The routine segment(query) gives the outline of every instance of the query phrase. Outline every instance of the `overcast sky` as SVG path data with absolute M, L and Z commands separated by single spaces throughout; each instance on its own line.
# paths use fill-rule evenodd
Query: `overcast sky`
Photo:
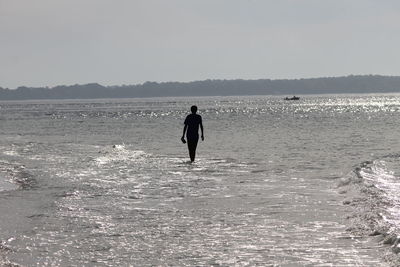
M 369 74 L 400 75 L 400 1 L 396 0 L 0 0 L 0 87 L 41 86 L 97 82 L 104 85 L 138 84 L 147 81 L 187 81 L 209 79 L 229 79 L 290 78 L 336 76 L 352 74 Z

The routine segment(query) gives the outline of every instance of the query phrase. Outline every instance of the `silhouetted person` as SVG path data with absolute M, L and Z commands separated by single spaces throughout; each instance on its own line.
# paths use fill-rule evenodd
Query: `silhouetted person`
M 197 110 L 197 106 L 192 106 L 191 109 L 192 114 L 189 114 L 186 118 L 184 122 L 185 125 L 183 130 L 183 134 L 181 140 L 184 143 L 186 143 L 185 138 L 185 133 L 187 134 L 186 135 L 191 162 L 194 162 L 197 145 L 199 137 L 199 136 L 198 130 L 200 125 L 201 133 L 201 138 L 203 142 L 204 140 L 204 134 L 202 122 L 202 118 L 200 115 L 196 114 Z

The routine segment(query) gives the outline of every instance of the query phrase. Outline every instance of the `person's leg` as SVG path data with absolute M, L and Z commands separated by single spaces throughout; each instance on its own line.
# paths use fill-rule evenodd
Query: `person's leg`
M 197 148 L 198 139 L 194 139 L 196 140 L 188 140 L 188 146 L 190 158 L 193 163 L 195 159 L 196 148 Z

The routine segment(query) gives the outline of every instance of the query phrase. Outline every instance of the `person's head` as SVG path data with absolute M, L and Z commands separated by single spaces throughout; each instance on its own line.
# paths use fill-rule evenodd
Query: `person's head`
M 193 105 L 192 107 L 191 105 L 191 111 L 194 115 L 197 111 L 197 106 Z

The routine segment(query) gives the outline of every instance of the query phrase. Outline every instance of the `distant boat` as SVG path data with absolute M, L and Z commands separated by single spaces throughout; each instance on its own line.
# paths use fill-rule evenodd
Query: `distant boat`
M 294 96 L 290 98 L 289 97 L 285 97 L 284 100 L 298 100 L 301 98 L 299 97 Z

